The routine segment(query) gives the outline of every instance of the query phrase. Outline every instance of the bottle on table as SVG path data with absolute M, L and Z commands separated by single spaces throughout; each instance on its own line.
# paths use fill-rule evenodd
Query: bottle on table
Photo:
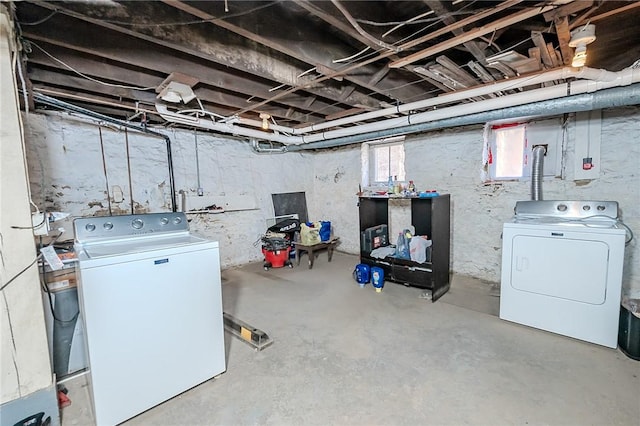
M 407 188 L 409 193 L 412 195 L 414 195 L 416 192 L 415 184 L 414 184 L 413 180 L 410 180 L 409 183 L 408 188 Z

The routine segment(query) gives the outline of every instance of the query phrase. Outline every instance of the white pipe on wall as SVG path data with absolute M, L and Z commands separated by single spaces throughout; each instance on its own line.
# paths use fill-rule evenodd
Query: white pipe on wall
M 451 93 L 436 97 L 388 108 L 325 122 L 291 130 L 291 134 L 301 134 L 333 127 L 377 118 L 398 113 L 402 113 L 426 108 L 495 93 L 506 90 L 517 89 L 525 86 L 539 84 L 561 79 L 574 78 L 608 81 L 618 77 L 616 73 L 598 69 L 565 67 L 534 75 L 507 79 Z
M 579 69 L 567 67 L 534 76 L 508 80 L 409 104 L 324 123 L 335 126 L 347 119 L 359 121 L 418 108 L 434 107 L 438 105 L 472 97 L 553 80 L 573 77 L 582 78 L 589 78 L 589 80 L 580 80 L 461 105 L 457 105 L 401 117 L 308 135 L 290 135 L 251 129 L 240 126 L 230 121 L 224 122 L 217 122 L 170 112 L 164 105 L 156 104 L 156 109 L 165 120 L 204 128 L 224 133 L 228 133 L 290 145 L 295 145 L 326 140 L 379 130 L 427 122 L 513 106 L 522 105 L 527 103 L 560 98 L 640 82 L 640 69 L 628 68 L 618 72 L 586 68 Z M 298 134 L 300 130 L 278 126 L 278 130 Z M 237 119 L 238 124 L 252 124 L 250 120 Z M 319 125 L 307 127 L 317 130 Z
M 272 129 L 296 135 L 301 135 L 312 132 L 353 123 L 411 111 L 418 110 L 499 92 L 506 90 L 518 89 L 526 86 L 545 83 L 555 80 L 574 78 L 601 81 L 612 81 L 620 77 L 618 73 L 600 69 L 565 67 L 533 75 L 511 78 L 496 82 L 486 84 L 436 97 L 388 108 L 315 124 L 300 128 L 289 128 L 275 125 Z M 260 128 L 262 123 L 261 121 L 242 118 L 238 118 L 240 123 Z M 629 71 L 625 74 L 632 75 Z
M 590 93 L 585 93 L 557 99 L 552 99 L 499 109 L 492 110 L 417 124 L 387 129 L 300 145 L 292 145 L 284 147 L 286 152 L 330 148 L 405 135 L 427 132 L 442 129 L 477 124 L 484 124 L 488 122 L 519 119 L 523 117 L 534 117 L 555 116 L 571 112 L 588 111 L 634 105 L 640 105 L 640 82 L 628 86 L 616 87 Z

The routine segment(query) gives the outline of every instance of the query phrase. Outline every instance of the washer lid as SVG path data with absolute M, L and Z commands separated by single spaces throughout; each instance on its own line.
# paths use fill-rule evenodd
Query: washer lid
M 212 241 L 187 233 L 182 234 L 178 234 L 162 236 L 141 237 L 139 236 L 131 238 L 108 242 L 102 242 L 91 244 L 76 244 L 75 249 L 79 260 L 93 259 L 136 253 L 140 253 L 157 250 L 180 247 L 197 244 L 209 243 Z

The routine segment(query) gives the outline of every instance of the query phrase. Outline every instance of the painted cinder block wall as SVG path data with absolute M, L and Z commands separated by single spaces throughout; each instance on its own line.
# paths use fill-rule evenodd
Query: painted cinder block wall
M 310 220 L 331 220 L 335 234 L 341 237 L 340 250 L 354 254 L 359 252 L 357 193 L 360 180 L 360 144 L 320 151 L 280 154 L 255 154 L 246 141 L 198 133 L 200 181 L 206 196 L 237 197 L 254 201 L 253 209 L 214 214 L 190 215 L 192 230 L 220 241 L 222 267 L 229 267 L 263 259 L 259 247 L 253 245 L 265 231 L 267 218 L 273 217 L 272 193 L 306 191 Z M 419 189 L 434 189 L 452 196 L 452 271 L 490 282 L 498 282 L 500 278 L 502 224 L 512 218 L 515 201 L 530 199 L 530 181 L 485 184 L 481 181 L 483 126 L 469 126 L 407 137 L 405 144 L 407 178 L 415 181 Z M 31 186 L 34 200 L 41 200 L 43 181 L 47 208 L 82 216 L 107 213 L 106 190 L 99 136 L 96 125 L 61 113 L 32 114 L 25 121 Z M 640 230 L 640 124 L 640 107 L 627 107 L 602 111 L 600 174 L 597 179 L 574 181 L 575 118 L 569 114 L 564 137 L 563 179 L 545 180 L 543 184 L 544 199 L 612 200 L 619 201 L 625 223 L 634 231 Z M 165 211 L 170 208 L 166 156 L 163 140 L 129 131 L 129 148 L 135 213 Z M 131 213 L 124 132 L 102 127 L 103 140 L 109 185 L 122 187 L 124 202 L 112 204 L 112 213 Z M 198 184 L 193 131 L 168 130 L 172 140 L 176 188 L 195 196 Z M 640 267 L 637 239 L 626 247 L 624 294 L 640 298 Z M 401 211 L 391 217 L 400 225 L 407 215 Z M 72 226 L 63 223 L 68 233 Z
M 511 219 L 516 201 L 531 199 L 530 180 L 497 184 L 484 184 L 481 179 L 483 136 L 483 126 L 469 126 L 461 128 L 442 130 L 416 136 L 408 136 L 405 142 L 406 167 L 407 179 L 413 179 L 419 190 L 432 189 L 451 194 L 452 206 L 452 222 L 451 267 L 454 272 L 479 278 L 491 282 L 499 282 L 501 262 L 501 235 L 503 223 Z M 618 200 L 623 220 L 637 236 L 626 246 L 623 285 L 623 294 L 636 298 L 640 298 L 640 186 L 640 107 L 628 107 L 602 110 L 600 174 L 596 180 L 574 180 L 574 155 L 576 144 L 576 123 L 574 114 L 568 115 L 564 134 L 563 179 L 545 179 L 543 183 L 544 199 L 599 200 Z M 360 163 L 360 145 L 353 145 L 317 153 L 315 157 L 313 211 L 333 217 L 341 229 L 342 250 L 357 254 L 359 246 L 357 196 L 360 173 L 355 166 Z
M 65 232 L 60 240 L 73 239 L 72 218 L 77 217 L 114 214 L 131 214 L 131 193 L 133 197 L 133 213 L 170 211 L 171 203 L 165 140 L 132 131 L 126 132 L 106 126 L 101 127 L 102 143 L 99 128 L 95 123 L 65 114 L 52 112 L 47 114 L 30 114 L 25 119 L 25 134 L 32 195 L 35 203 L 48 210 L 69 213 L 69 218 L 53 224 L 54 228 L 64 228 Z M 188 214 L 191 230 L 220 242 L 221 263 L 224 268 L 263 259 L 259 246 L 253 246 L 267 229 L 266 219 L 274 216 L 271 193 L 312 192 L 313 155 L 305 153 L 287 155 L 254 153 L 247 141 L 217 137 L 201 133 L 197 134 L 198 158 L 196 163 L 196 136 L 193 131 L 177 131 L 169 130 L 164 132 L 171 138 L 177 203 L 181 207 L 181 191 L 185 191 L 188 196 L 187 206 L 201 200 L 197 197 L 199 163 L 200 183 L 204 193 L 203 201 L 219 200 L 236 199 L 242 201 L 238 205 L 241 210 L 226 211 L 222 214 Z M 122 189 L 122 202 L 115 202 L 112 189 L 115 185 Z M 127 136 L 129 148 L 129 162 L 127 158 Z M 107 197 L 107 180 L 110 189 Z

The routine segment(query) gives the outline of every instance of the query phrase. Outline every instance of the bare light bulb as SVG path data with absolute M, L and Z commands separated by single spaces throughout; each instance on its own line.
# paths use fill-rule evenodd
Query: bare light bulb
M 572 67 L 582 67 L 586 64 L 587 52 L 586 45 L 582 44 L 581 44 L 576 47 L 574 56 L 572 60 Z
M 258 116 L 262 119 L 262 123 L 261 128 L 264 130 L 269 130 L 269 122 L 268 120 L 272 117 L 268 114 L 266 113 L 262 113 Z

